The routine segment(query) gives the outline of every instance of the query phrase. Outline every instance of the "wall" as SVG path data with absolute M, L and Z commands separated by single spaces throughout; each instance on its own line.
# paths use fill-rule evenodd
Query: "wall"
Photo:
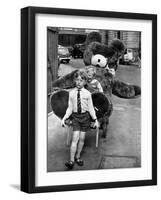
M 48 0 L 6 0 L 1 2 L 0 13 L 1 24 L 0 39 L 1 70 L 0 77 L 1 84 L 0 85 L 1 96 L 0 100 L 1 126 L 0 155 L 1 160 L 0 169 L 0 186 L 1 190 L 0 197 L 2 199 L 15 199 L 19 200 L 24 199 L 48 199 L 46 200 L 55 199 L 64 200 L 71 199 L 69 200 L 76 199 L 78 200 L 83 199 L 122 199 L 127 200 L 144 199 L 149 200 L 153 199 L 160 200 L 161 191 L 161 187 L 160 185 L 153 187 L 143 187 L 101 190 L 97 190 L 74 192 L 50 193 L 44 194 L 33 194 L 29 195 L 18 191 L 19 186 L 20 156 L 20 98 L 20 15 L 20 8 L 30 5 L 35 6 L 58 7 L 83 9 L 103 10 L 148 13 L 158 13 L 158 21 L 160 21 L 161 15 L 161 8 L 158 0 L 143 1 L 137 0 L 131 2 L 127 0 L 118 1 L 120 0 L 111 1 L 103 0 L 97 1 L 83 0 L 79 1 L 71 0 L 66 1 L 62 0 L 56 0 L 52 1 Z M 158 44 L 161 44 L 160 38 L 161 32 L 161 28 L 158 26 Z M 161 125 L 158 125 L 158 144 L 160 143 L 160 135 Z M 161 64 L 160 56 L 158 59 L 158 71 L 161 76 L 159 66 Z M 158 160 L 158 169 L 161 169 L 161 159 Z M 161 102 L 161 97 L 159 92 L 158 97 L 158 102 Z M 161 152 L 161 145 L 158 146 L 158 153 Z M 160 183 L 161 176 L 159 171 L 158 175 Z M 158 79 L 158 85 L 161 85 L 161 80 Z M 161 118 L 159 112 L 158 117 L 159 117 L 158 122 Z M 159 47 L 158 52 L 161 52 L 160 46 Z M 160 111 L 160 104 L 157 109 Z

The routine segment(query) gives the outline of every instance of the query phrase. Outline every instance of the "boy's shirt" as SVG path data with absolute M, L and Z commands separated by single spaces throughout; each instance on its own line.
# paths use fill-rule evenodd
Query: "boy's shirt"
M 95 111 L 93 105 L 92 96 L 91 98 L 91 93 L 87 90 L 84 88 L 83 87 L 80 91 L 81 107 L 81 112 L 83 113 L 87 111 L 89 112 L 92 118 L 92 119 L 96 119 L 96 116 Z M 77 112 L 77 98 L 78 88 L 75 88 L 69 92 L 69 96 L 68 107 L 66 111 L 66 113 L 64 117 L 66 119 L 70 117 L 70 116 L 73 112 Z

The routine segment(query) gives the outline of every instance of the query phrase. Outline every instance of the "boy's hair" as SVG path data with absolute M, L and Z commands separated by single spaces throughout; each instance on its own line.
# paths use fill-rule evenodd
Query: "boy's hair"
M 74 76 L 74 80 L 80 76 L 83 80 L 87 81 L 87 76 L 86 72 L 82 70 L 79 70 L 75 72 Z

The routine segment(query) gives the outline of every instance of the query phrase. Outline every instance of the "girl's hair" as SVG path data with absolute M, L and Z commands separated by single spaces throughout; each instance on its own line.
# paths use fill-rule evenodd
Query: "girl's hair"
M 76 71 L 76 73 L 74 75 L 74 80 L 80 76 L 83 80 L 87 81 L 87 76 L 86 72 L 82 70 L 80 70 Z

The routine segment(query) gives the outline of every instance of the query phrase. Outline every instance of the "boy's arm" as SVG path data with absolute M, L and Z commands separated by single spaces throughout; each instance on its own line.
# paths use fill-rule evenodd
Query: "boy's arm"
M 93 120 L 96 120 L 97 119 L 96 115 L 93 104 L 92 98 L 90 93 L 89 92 L 88 104 L 89 108 L 89 112 Z

